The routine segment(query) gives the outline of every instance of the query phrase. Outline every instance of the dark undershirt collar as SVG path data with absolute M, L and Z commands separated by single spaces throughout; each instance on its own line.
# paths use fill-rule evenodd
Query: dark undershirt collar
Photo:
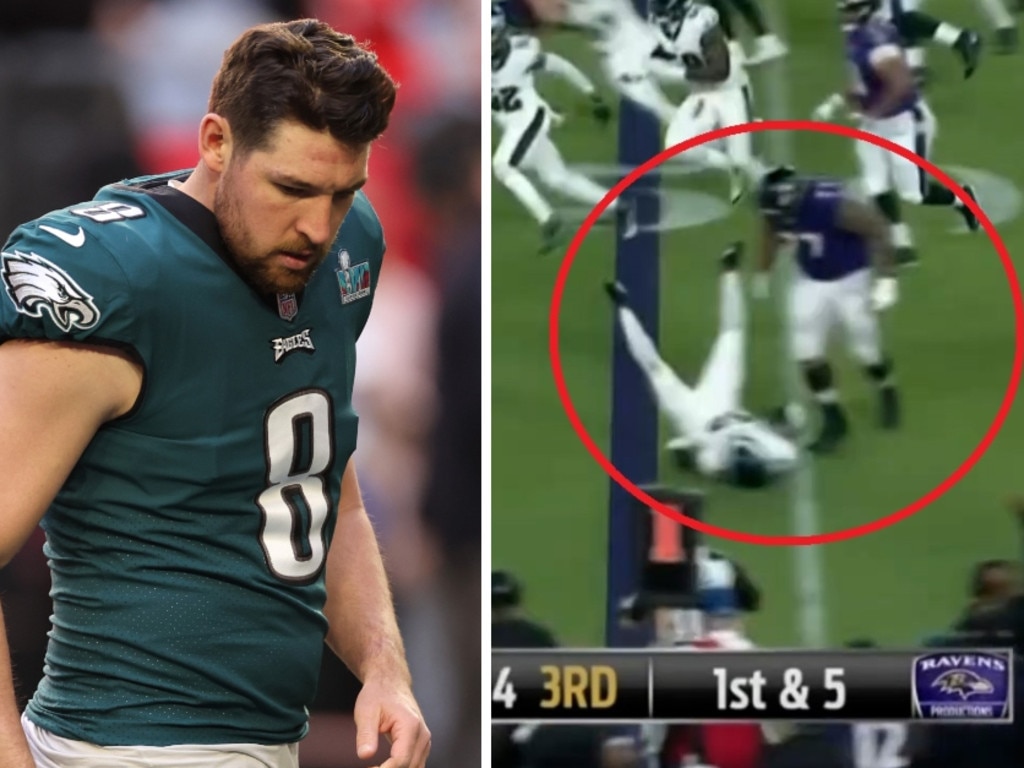
M 210 209 L 186 193 L 171 186 L 170 181 L 185 182 L 193 172 L 189 170 L 175 175 L 167 175 L 132 185 L 117 185 L 123 188 L 146 194 L 159 203 L 203 242 L 258 296 L 261 301 L 276 312 L 278 308 L 277 295 L 268 295 L 257 290 L 238 268 L 221 234 L 220 227 L 215 215 Z M 296 296 L 296 300 L 301 300 L 301 293 Z

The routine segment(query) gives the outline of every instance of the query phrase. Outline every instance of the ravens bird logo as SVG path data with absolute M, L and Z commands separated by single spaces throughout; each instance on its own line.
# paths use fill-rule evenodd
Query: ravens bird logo
M 90 296 L 61 268 L 37 254 L 15 251 L 2 253 L 2 267 L 0 271 L 8 294 L 20 313 L 33 317 L 42 317 L 44 310 L 49 313 L 56 326 L 65 333 L 74 328 L 86 330 L 96 325 L 101 314 Z
M 932 687 L 938 687 L 942 693 L 953 694 L 959 694 L 964 701 L 973 695 L 991 693 L 995 690 L 991 682 L 981 677 L 974 672 L 969 670 L 958 669 L 947 671 L 933 682 Z

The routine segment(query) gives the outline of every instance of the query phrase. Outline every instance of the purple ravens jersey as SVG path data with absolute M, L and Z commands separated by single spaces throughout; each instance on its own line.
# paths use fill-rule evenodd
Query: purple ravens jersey
M 791 214 L 787 218 L 792 228 L 783 232 L 797 240 L 796 260 L 800 269 L 808 278 L 818 281 L 834 281 L 869 267 L 870 263 L 869 248 L 863 237 L 840 228 L 837 221 L 840 205 L 845 193 L 844 184 L 839 180 L 812 179 L 807 181 L 802 193 L 794 200 Z
M 872 110 L 880 101 L 883 95 L 884 83 L 877 73 L 872 58 L 883 54 L 885 49 L 896 48 L 902 57 L 902 41 L 896 28 L 889 22 L 881 19 L 873 18 L 865 23 L 853 26 L 846 30 L 846 52 L 854 82 L 853 88 L 860 100 L 862 111 Z M 919 96 L 916 87 L 893 108 L 880 117 L 892 117 L 914 108 L 918 101 Z

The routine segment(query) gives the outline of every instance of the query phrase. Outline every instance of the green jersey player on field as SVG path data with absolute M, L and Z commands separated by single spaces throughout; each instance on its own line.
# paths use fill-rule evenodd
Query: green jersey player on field
M 371 53 L 319 21 L 305 20 L 253 28 L 240 37 L 223 59 L 199 133 L 200 162 L 194 170 L 108 185 L 91 201 L 53 212 L 16 229 L 0 254 L 0 461 L 9 479 L 0 489 L 0 566 L 9 561 L 41 520 L 52 574 L 54 611 L 44 678 L 19 723 L 6 647 L 0 648 L 0 765 L 10 768 L 80 765 L 298 768 L 297 744 L 305 734 L 324 641 L 364 683 L 355 711 L 359 757 L 375 755 L 380 733 L 392 742 L 388 768 L 423 768 L 431 741 L 416 703 L 376 540 L 364 509 L 352 460 L 358 423 L 351 404 L 356 341 L 367 321 L 385 248 L 381 225 L 361 188 L 367 178 L 370 146 L 388 125 L 396 86 Z

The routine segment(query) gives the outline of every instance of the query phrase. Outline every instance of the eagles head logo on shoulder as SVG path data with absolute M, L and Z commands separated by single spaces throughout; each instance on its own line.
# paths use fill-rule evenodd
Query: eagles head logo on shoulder
M 101 315 L 92 297 L 86 292 L 61 268 L 35 253 L 17 251 L 0 253 L 2 264 L 0 271 L 7 293 L 19 312 L 32 317 L 42 317 L 44 311 L 48 312 L 56 326 L 64 333 L 76 328 L 86 330 L 95 326 Z
M 965 700 L 973 695 L 991 693 L 995 690 L 992 683 L 970 670 L 960 669 L 954 669 L 944 673 L 933 682 L 932 687 L 939 687 L 941 693 L 958 694 Z

